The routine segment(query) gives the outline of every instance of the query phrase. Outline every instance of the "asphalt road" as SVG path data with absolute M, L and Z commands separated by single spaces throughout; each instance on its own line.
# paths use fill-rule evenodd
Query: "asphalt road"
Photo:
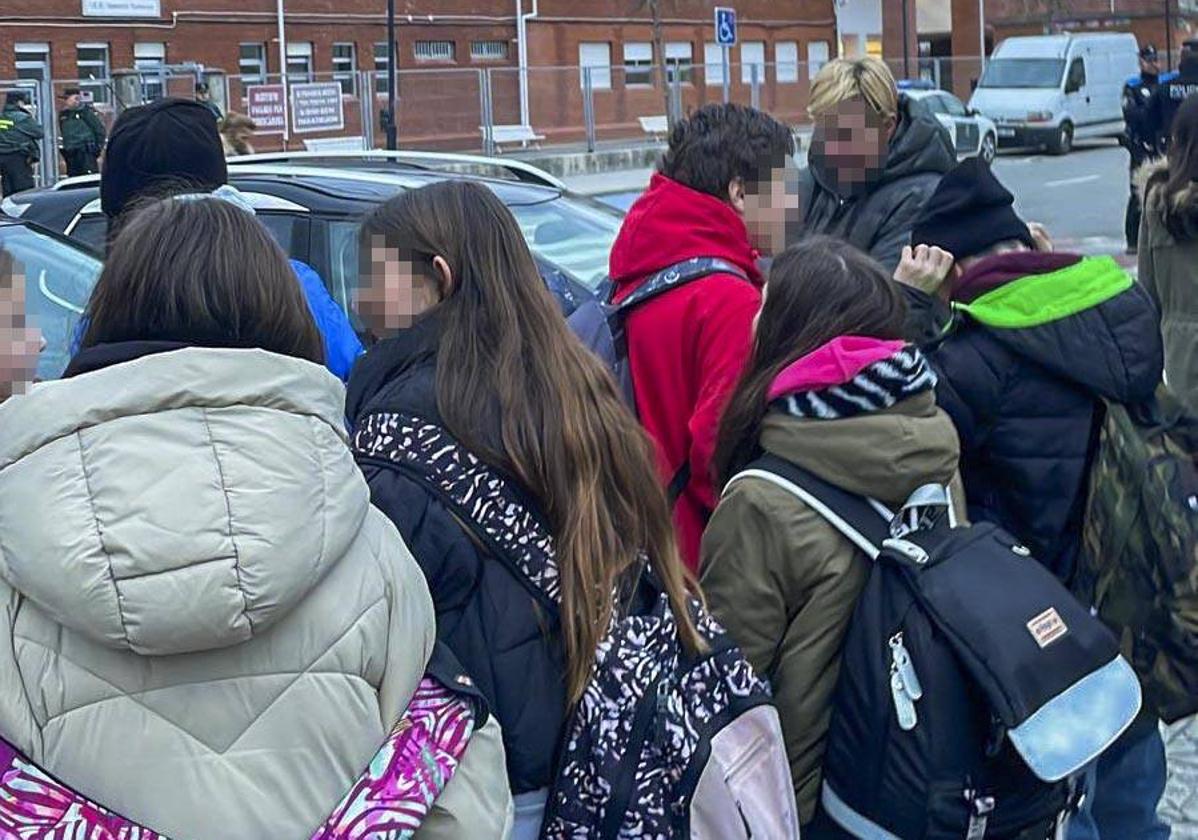
M 1060 248 L 1095 254 L 1099 253 L 1122 254 L 1125 246 L 1123 228 L 1129 186 L 1127 153 L 1113 141 L 1082 142 L 1069 156 L 1056 157 L 1045 154 L 1004 151 L 994 165 L 995 172 L 1016 197 L 1016 208 L 1025 219 L 1044 223 Z M 625 210 L 640 193 L 650 174 L 647 170 L 590 178 L 594 181 L 579 179 L 575 187 Z

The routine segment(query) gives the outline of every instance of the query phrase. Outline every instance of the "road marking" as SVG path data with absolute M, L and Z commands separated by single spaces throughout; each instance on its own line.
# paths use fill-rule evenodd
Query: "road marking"
M 1065 179 L 1050 181 L 1046 182 L 1044 186 L 1049 187 L 1055 187 L 1085 183 L 1101 179 L 1101 176 L 1097 174 L 1088 175 Z

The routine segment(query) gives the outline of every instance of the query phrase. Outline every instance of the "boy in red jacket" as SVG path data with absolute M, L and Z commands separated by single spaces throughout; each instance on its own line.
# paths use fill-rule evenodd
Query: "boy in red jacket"
M 631 208 L 612 250 L 610 265 L 617 304 L 657 272 L 693 258 L 717 258 L 735 266 L 743 275 L 716 272 L 678 287 L 635 308 L 627 317 L 628 352 L 639 418 L 656 444 L 660 477 L 676 499 L 674 514 L 683 559 L 691 570 L 697 569 L 701 534 L 717 500 L 710 465 L 720 414 L 750 352 L 753 322 L 760 307 L 763 278 L 757 259 L 785 247 L 786 227 L 797 222 L 797 170 L 791 157 L 796 149 L 790 129 L 761 111 L 737 105 L 708 105 L 676 124 L 649 188 Z

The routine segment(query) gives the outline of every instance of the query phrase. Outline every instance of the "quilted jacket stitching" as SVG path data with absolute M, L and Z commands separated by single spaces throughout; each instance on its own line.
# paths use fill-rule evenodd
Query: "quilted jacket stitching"
M 201 409 L 201 414 L 208 437 L 220 481 L 222 494 L 227 512 L 230 542 L 233 548 L 234 568 L 238 584 L 238 589 L 242 599 L 242 614 L 249 625 L 251 637 L 254 633 L 254 625 L 250 613 L 248 597 L 243 582 L 240 561 L 240 555 L 235 536 L 231 502 L 222 464 L 209 420 L 207 407 Z
M 113 594 L 125 644 L 132 647 L 121 601 L 121 597 L 110 553 L 105 546 L 101 524 L 95 506 L 95 500 L 87 467 L 84 447 L 81 431 L 76 431 L 74 436 L 77 442 L 81 473 L 84 481 L 89 507 L 95 527 L 97 543 L 105 558 L 112 587 Z

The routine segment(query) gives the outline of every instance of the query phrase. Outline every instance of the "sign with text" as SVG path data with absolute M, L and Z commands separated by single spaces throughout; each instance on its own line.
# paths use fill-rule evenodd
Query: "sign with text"
M 82 0 L 82 16 L 87 17 L 135 18 L 161 18 L 161 0 Z
M 282 134 L 286 126 L 286 98 L 285 89 L 282 84 L 251 85 L 246 88 L 247 114 L 256 123 L 258 134 Z
M 337 81 L 291 85 L 291 103 L 292 127 L 295 133 L 304 133 L 341 130 L 345 126 L 341 84 Z
M 715 7 L 714 16 L 716 36 L 716 42 L 721 46 L 734 46 L 737 42 L 737 15 L 735 9 L 728 7 Z

